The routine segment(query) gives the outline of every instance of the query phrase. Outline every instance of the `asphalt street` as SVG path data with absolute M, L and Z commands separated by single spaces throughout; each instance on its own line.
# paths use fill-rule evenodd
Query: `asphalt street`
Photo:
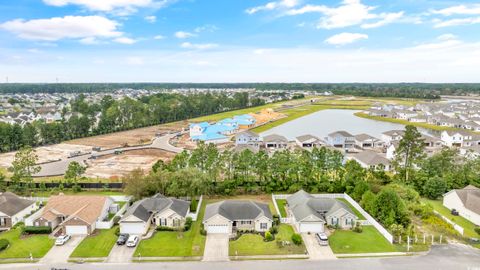
M 426 270 L 434 269 L 437 270 L 480 270 L 480 250 L 461 245 L 444 245 L 442 246 L 435 246 L 427 255 L 397 257 L 389 258 L 354 258 L 331 260 L 318 261 L 308 260 L 286 260 L 242 261 L 210 262 L 182 262 L 132 263 L 116 264 L 102 263 L 80 264 L 47 265 L 35 264 L 12 264 L 0 265 L 0 269 L 51 270 L 53 266 L 58 269 L 79 270 L 151 270 L 155 269 L 176 270 L 290 270 L 336 270 L 357 269 L 380 270 L 409 270 L 413 269 Z

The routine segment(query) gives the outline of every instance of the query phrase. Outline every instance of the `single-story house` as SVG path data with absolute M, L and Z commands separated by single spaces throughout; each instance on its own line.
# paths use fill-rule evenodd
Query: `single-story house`
M 168 198 L 160 194 L 157 194 L 152 197 L 143 199 L 136 202 L 130 207 L 127 210 L 119 222 L 120 228 L 120 233 L 124 233 L 136 235 L 142 235 L 147 233 L 151 225 L 175 228 L 179 228 L 183 227 L 190 208 L 190 202 L 184 200 L 173 198 Z
M 238 230 L 252 230 L 260 232 L 264 232 L 269 230 L 273 222 L 273 218 L 269 208 L 268 204 L 251 201 L 235 200 L 226 200 L 207 205 L 206 208 L 203 222 L 205 230 L 210 234 L 221 233 L 230 234 L 234 233 Z
M 316 197 L 302 190 L 301 190 L 286 198 L 288 207 L 287 214 L 292 220 L 298 232 L 314 232 L 316 233 L 325 231 L 325 225 L 337 226 L 340 228 L 349 228 L 354 227 L 358 218 L 350 208 L 344 203 L 338 200 L 331 198 Z
M 265 148 L 270 149 L 283 149 L 287 148 L 288 144 L 288 139 L 285 137 L 284 136 L 275 134 L 271 134 L 263 137 L 263 141 Z
M 0 193 L 0 230 L 7 230 L 19 222 L 23 222 L 25 216 L 29 215 L 37 209 L 37 205 L 34 201 L 22 198 L 13 193 L 9 192 Z
M 308 135 L 303 135 L 296 137 L 296 144 L 301 147 L 304 148 L 310 148 L 317 147 L 325 145 L 325 143 L 317 137 L 312 135 L 306 134 Z
M 480 189 L 472 185 L 468 185 L 462 189 L 455 189 L 450 191 L 443 195 L 443 205 L 450 210 L 454 209 L 458 211 L 459 215 L 463 217 L 476 225 L 480 226 Z
M 390 171 L 391 167 L 391 163 L 389 159 L 387 159 L 384 155 L 371 150 L 367 150 L 360 152 L 347 157 L 347 159 L 352 160 L 354 160 L 360 164 L 363 168 L 370 169 Z
M 56 228 L 65 234 L 72 235 L 86 235 L 90 234 L 95 230 L 97 222 L 101 222 L 107 219 L 114 203 L 113 199 L 107 196 L 89 195 L 56 195 L 49 198 L 46 205 L 39 211 L 30 217 L 28 223 L 26 220 L 26 225 L 35 226 L 48 226 L 53 230 Z

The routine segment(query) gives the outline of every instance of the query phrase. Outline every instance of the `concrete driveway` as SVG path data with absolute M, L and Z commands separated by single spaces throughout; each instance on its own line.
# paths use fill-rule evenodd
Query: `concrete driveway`
M 86 236 L 73 236 L 68 242 L 61 246 L 53 246 L 50 250 L 40 261 L 40 263 L 49 264 L 66 263 L 68 260 L 71 254 L 74 250 L 80 243 L 85 237 Z
M 136 247 L 128 247 L 125 245 L 119 245 L 115 244 L 110 253 L 106 261 L 106 262 L 111 263 L 130 263 L 133 256 L 136 249 Z M 140 240 L 137 245 L 137 247 L 140 242 Z
M 205 248 L 203 257 L 203 261 L 229 261 L 229 234 L 207 234 Z
M 330 247 L 331 246 L 320 246 L 316 238 L 314 233 L 309 234 L 305 233 L 302 233 L 302 237 L 304 241 L 306 247 L 309 254 L 309 259 L 312 260 L 331 260 L 336 259 L 336 257 Z

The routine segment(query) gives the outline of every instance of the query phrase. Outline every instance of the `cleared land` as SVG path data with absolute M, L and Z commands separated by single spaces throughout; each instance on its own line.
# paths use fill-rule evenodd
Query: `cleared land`
M 8 248 L 0 252 L 0 258 L 23 258 L 25 259 L 30 258 L 30 254 L 35 258 L 41 258 L 50 250 L 54 243 L 54 240 L 49 238 L 48 235 L 42 235 L 22 236 L 20 227 L 7 231 L 0 234 L 0 239 L 7 239 L 10 243 Z
M 90 235 L 83 240 L 76 248 L 70 256 L 70 257 L 74 257 L 87 258 L 91 257 L 95 258 L 106 257 L 108 256 L 116 241 L 117 237 L 115 234 L 117 228 L 115 225 L 113 228 L 104 230 L 96 230 L 94 234 Z
M 363 233 L 357 233 L 350 230 L 336 230 L 329 238 L 329 243 L 331 248 L 334 253 L 344 254 L 349 253 L 369 253 L 392 252 L 396 252 L 398 251 L 395 246 L 391 244 L 372 226 L 363 226 Z
M 280 255 L 301 254 L 305 254 L 306 249 L 303 243 L 300 245 L 293 244 L 291 238 L 294 233 L 293 228 L 289 225 L 283 224 L 279 226 L 279 231 L 275 236 L 275 240 L 269 242 L 265 242 L 263 236 L 256 234 L 244 234 L 238 239 L 229 243 L 229 256 L 269 255 Z M 280 246 L 277 242 L 280 241 L 288 241 L 289 245 Z

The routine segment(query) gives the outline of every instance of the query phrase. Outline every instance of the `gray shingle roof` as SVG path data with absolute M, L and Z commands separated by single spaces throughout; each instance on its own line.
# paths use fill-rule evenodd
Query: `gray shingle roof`
M 152 197 L 143 199 L 134 203 L 126 212 L 123 217 L 123 219 L 132 215 L 140 219 L 140 220 L 147 221 L 153 213 L 158 213 L 166 209 L 170 209 L 175 212 L 180 216 L 185 217 L 188 213 L 190 205 L 190 202 L 174 198 L 168 198 L 160 194 L 157 194 Z
M 0 212 L 2 212 L 11 217 L 12 216 L 23 210 L 36 202 L 29 200 L 21 198 L 15 194 L 10 192 L 6 192 L 4 193 L 0 193 Z
M 255 219 L 261 216 L 264 216 L 272 220 L 273 220 L 268 204 L 261 203 L 252 201 L 234 200 L 226 200 L 223 201 L 207 205 L 205 210 L 204 221 L 218 214 L 232 221 L 237 220 L 250 220 Z
M 283 142 L 288 143 L 288 139 L 285 137 L 281 135 L 276 134 L 273 134 L 265 136 L 263 138 L 264 143 L 265 142 Z
M 343 209 L 352 214 L 355 215 L 352 211 L 347 205 L 342 202 L 332 198 L 321 198 L 315 197 L 304 191 L 301 190 L 296 193 L 290 196 L 286 199 L 288 204 L 289 209 L 291 210 L 297 221 L 303 220 L 305 218 L 311 215 L 315 216 L 321 220 L 325 221 L 325 218 L 339 209 Z
M 480 215 L 480 189 L 472 185 L 469 185 L 462 189 L 456 189 L 455 191 L 458 196 L 464 205 L 464 207 Z
M 385 165 L 389 165 L 390 164 L 390 160 L 389 160 L 378 153 L 370 150 L 366 150 L 356 154 L 352 155 L 353 158 L 367 165 L 379 165 L 381 164 Z

